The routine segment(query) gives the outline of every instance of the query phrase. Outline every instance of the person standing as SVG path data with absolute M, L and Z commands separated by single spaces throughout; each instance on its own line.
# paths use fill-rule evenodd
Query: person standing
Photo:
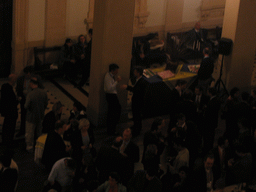
M 116 126 L 120 118 L 121 112 L 121 106 L 118 99 L 117 94 L 117 88 L 116 90 L 117 84 L 121 81 L 121 77 L 119 76 L 117 76 L 119 68 L 120 67 L 116 64 L 114 63 L 109 65 L 109 71 L 110 72 L 106 73 L 104 80 L 104 90 L 106 95 L 106 99 L 108 104 L 107 123 L 107 133 L 110 135 L 115 134 Z
M 26 66 L 23 70 L 24 75 L 23 75 L 19 77 L 18 76 L 16 88 L 17 95 L 19 98 L 20 102 L 21 114 L 21 118 L 20 129 L 16 136 L 17 137 L 23 136 L 25 134 L 26 120 L 26 110 L 24 106 L 26 101 L 26 97 L 27 95 L 31 90 L 30 85 L 30 81 L 31 77 L 36 77 L 38 82 L 39 82 L 39 88 L 43 88 L 41 77 L 38 75 L 33 74 L 34 68 L 33 66 Z
M 212 87 L 207 90 L 210 99 L 205 110 L 204 119 L 204 125 L 205 129 L 203 131 L 203 137 L 204 145 L 204 149 L 206 153 L 213 148 L 215 134 L 215 130 L 218 126 L 218 121 L 220 106 L 221 105 L 219 100 L 217 96 L 217 92 L 215 88 Z
M 12 143 L 15 131 L 16 126 L 16 122 L 18 115 L 17 107 L 18 103 L 17 97 L 15 93 L 14 94 L 13 86 L 15 85 L 17 78 L 18 77 L 14 74 L 10 74 L 8 78 L 8 82 L 2 85 L 1 90 L 1 113 L 4 118 L 4 120 L 2 130 L 2 138 L 3 144 L 9 147 Z
M 49 171 L 50 171 L 55 162 L 62 158 L 70 156 L 69 155 L 69 151 L 71 150 L 71 146 L 66 146 L 64 141 L 62 138 L 63 135 L 66 130 L 70 128 L 69 127 L 64 121 L 60 120 L 58 120 L 55 124 L 55 130 L 52 130 L 48 135 L 46 140 L 44 149 L 42 157 L 42 162 L 45 166 L 48 172 Z
M 132 111 L 134 124 L 131 128 L 133 132 L 134 137 L 135 136 L 139 135 L 142 128 L 142 115 L 141 115 L 144 105 L 144 99 L 146 84 L 146 80 L 142 77 L 143 73 L 143 69 L 140 67 L 136 67 L 133 72 L 136 79 L 135 85 L 133 86 L 126 85 L 122 85 L 121 88 L 133 92 L 132 101 Z
M 132 132 L 130 128 L 126 128 L 123 132 L 123 140 L 122 145 L 121 145 L 119 150 L 122 155 L 126 158 L 127 162 L 127 173 L 125 176 L 125 178 L 123 184 L 127 184 L 127 183 L 134 173 L 134 163 L 138 162 L 140 159 L 139 147 L 131 140 L 132 138 Z
M 204 92 L 206 92 L 213 79 L 212 76 L 212 74 L 214 70 L 214 62 L 212 58 L 210 56 L 210 51 L 208 47 L 207 47 L 203 49 L 203 53 L 204 57 L 202 60 L 200 67 L 198 71 L 198 85 L 199 85 L 203 88 Z
M 84 35 L 80 35 L 78 38 L 78 43 L 74 45 L 75 56 L 77 71 L 76 71 L 77 73 L 82 72 L 82 74 L 84 73 L 85 65 L 86 50 L 87 44 L 86 40 Z
M 74 79 L 76 75 L 75 71 L 76 66 L 75 65 L 76 61 L 75 59 L 74 48 L 72 40 L 69 38 L 68 37 L 65 41 L 65 44 L 61 47 L 60 56 L 60 62 L 59 64 L 61 68 L 62 66 L 64 73 L 65 77 L 69 79 Z
M 29 92 L 26 99 L 25 108 L 27 110 L 26 119 L 26 132 L 25 136 L 26 146 L 26 150 L 29 152 L 33 152 L 34 142 L 34 134 L 36 131 L 36 135 L 37 139 L 41 134 L 42 130 L 42 123 L 44 116 L 44 112 L 47 106 L 48 102 L 47 94 L 44 90 L 39 88 L 39 83 L 36 77 L 32 77 L 30 81 L 30 86 L 32 90 L 33 91 Z
M 85 67 L 83 72 L 81 81 L 78 83 L 78 87 L 80 87 L 84 86 L 84 85 L 87 81 L 90 75 L 90 71 L 91 57 L 92 43 L 92 39 L 93 29 L 89 29 L 88 34 L 90 38 L 90 40 L 87 45 L 85 52 L 86 53 L 85 56 Z

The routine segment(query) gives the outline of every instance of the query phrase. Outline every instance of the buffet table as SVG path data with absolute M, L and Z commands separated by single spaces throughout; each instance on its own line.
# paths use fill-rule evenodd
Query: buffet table
M 183 65 L 179 65 L 174 76 L 169 78 L 163 79 L 158 75 L 158 73 L 164 71 L 166 67 L 162 67 L 153 69 L 145 69 L 144 72 L 144 77 L 147 82 L 146 91 L 145 89 L 144 106 L 143 115 L 146 117 L 151 117 L 165 114 L 169 114 L 169 112 L 171 104 L 171 92 L 174 87 L 177 80 L 183 79 L 188 81 L 188 86 L 194 82 L 198 74 L 189 72 L 182 70 L 184 67 Z

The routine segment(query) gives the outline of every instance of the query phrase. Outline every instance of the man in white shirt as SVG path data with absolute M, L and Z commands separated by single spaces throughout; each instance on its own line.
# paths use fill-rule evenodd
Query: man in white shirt
M 109 72 L 106 73 L 104 80 L 104 90 L 106 94 L 106 98 L 108 105 L 107 124 L 107 132 L 110 136 L 111 135 L 115 134 L 116 126 L 120 118 L 121 112 L 121 106 L 118 99 L 117 95 L 117 91 L 116 87 L 119 82 L 121 81 L 121 77 L 119 76 L 117 76 L 119 68 L 120 67 L 116 64 L 114 63 L 109 65 Z
M 63 191 L 67 191 L 70 189 L 72 182 L 72 178 L 74 177 L 75 173 L 76 166 L 75 161 L 71 158 L 67 157 L 59 160 L 54 164 L 50 173 L 48 177 L 48 181 L 50 185 L 54 188 L 59 184 L 61 186 L 61 190 Z

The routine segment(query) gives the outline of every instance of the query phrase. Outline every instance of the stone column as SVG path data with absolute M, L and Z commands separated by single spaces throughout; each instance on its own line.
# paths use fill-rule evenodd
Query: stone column
M 120 68 L 119 73 L 123 80 L 119 84 L 127 83 L 129 78 L 131 58 L 132 51 L 133 29 L 134 10 L 135 4 L 135 0 L 122 0 L 124 1 L 116 0 L 95 0 L 95 4 L 93 28 L 92 53 L 91 63 L 90 84 L 90 90 L 87 109 L 88 117 L 93 124 L 97 126 L 103 126 L 106 122 L 107 105 L 103 88 L 103 82 L 105 73 L 108 72 L 108 68 L 109 64 L 114 63 L 118 64 Z M 127 91 L 118 91 L 119 100 L 122 106 L 125 111 L 127 102 Z
M 11 72 L 14 73 L 19 74 L 27 64 L 28 56 L 27 58 L 28 40 L 28 11 L 29 9 L 28 4 L 28 0 L 21 1 L 19 0 L 14 0 L 13 3 L 13 20 L 12 49 L 12 63 Z
M 224 62 L 224 66 L 225 70 L 223 79 L 226 85 L 229 90 L 236 86 L 242 90 L 246 90 L 249 91 L 251 86 L 251 80 L 253 68 L 255 52 L 256 40 L 256 16 L 255 12 L 256 8 L 256 1 L 252 0 L 226 0 L 225 12 L 223 24 L 222 37 L 228 38 L 233 40 L 233 48 L 231 53 L 229 56 L 225 56 Z
M 93 22 L 94 12 L 94 8 L 95 0 L 89 0 L 89 8 L 88 12 L 87 17 L 85 20 L 85 23 L 87 27 L 87 30 L 90 30 L 88 29 L 93 28 Z

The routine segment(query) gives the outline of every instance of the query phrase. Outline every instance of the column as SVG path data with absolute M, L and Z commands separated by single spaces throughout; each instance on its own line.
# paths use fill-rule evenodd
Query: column
M 226 86 L 229 90 L 235 86 L 239 88 L 244 91 L 249 91 L 251 86 L 251 80 L 253 68 L 255 51 L 256 41 L 256 17 L 255 13 L 256 7 L 256 1 L 250 0 L 226 0 L 225 12 L 223 24 L 222 37 L 228 38 L 233 40 L 233 48 L 231 53 L 229 56 L 225 56 L 224 63 L 224 68 L 223 79 Z
M 95 0 L 95 4 L 93 28 L 92 55 L 91 62 L 90 85 L 90 92 L 88 102 L 87 111 L 88 117 L 93 124 L 97 126 L 104 126 L 106 121 L 107 105 L 103 88 L 103 82 L 105 73 L 108 72 L 108 68 L 109 64 L 114 63 L 118 64 L 120 68 L 119 73 L 123 80 L 119 84 L 127 83 L 129 78 L 131 57 L 132 51 L 133 29 L 134 10 L 135 4 L 135 0 L 122 0 L 124 1 L 116 0 Z M 127 91 L 118 91 L 119 100 L 123 110 L 126 108 L 127 100 Z
M 12 63 L 11 72 L 14 73 L 19 74 L 27 64 L 27 60 L 28 38 L 28 11 L 29 9 L 28 4 L 28 0 L 21 1 L 19 0 L 14 0 L 13 3 L 13 20 L 12 49 Z

